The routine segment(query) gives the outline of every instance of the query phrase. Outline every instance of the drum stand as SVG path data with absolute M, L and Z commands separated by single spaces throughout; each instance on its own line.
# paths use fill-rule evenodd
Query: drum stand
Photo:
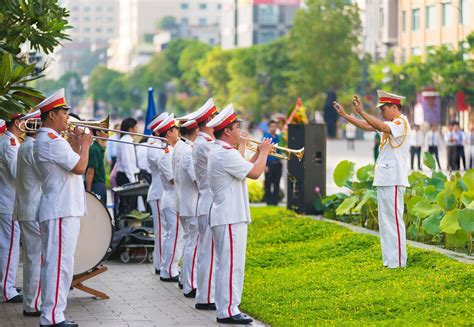
M 91 271 L 84 274 L 78 276 L 74 276 L 72 281 L 71 288 L 75 288 L 92 295 L 97 298 L 105 300 L 106 299 L 110 299 L 110 297 L 106 294 L 97 290 L 84 285 L 83 286 L 83 282 L 92 278 L 108 270 L 108 268 L 104 266 L 101 265 L 97 267 L 92 269 Z

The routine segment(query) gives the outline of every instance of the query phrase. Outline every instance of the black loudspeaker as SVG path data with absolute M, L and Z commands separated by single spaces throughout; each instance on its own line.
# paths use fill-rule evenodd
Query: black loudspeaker
M 318 196 L 324 197 L 326 194 L 326 124 L 290 124 L 288 127 L 288 148 L 295 149 L 305 148 L 303 160 L 301 161 L 294 157 L 288 162 L 287 199 L 287 208 L 295 211 L 299 213 L 316 214 L 315 202 Z M 319 195 L 315 190 L 319 187 Z

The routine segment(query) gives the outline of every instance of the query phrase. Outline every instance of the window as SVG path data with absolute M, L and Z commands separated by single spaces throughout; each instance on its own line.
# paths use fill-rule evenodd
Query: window
M 199 18 L 199 25 L 202 26 L 206 26 L 207 24 L 207 19 L 205 18 Z
M 278 6 L 268 5 L 259 5 L 258 8 L 258 23 L 262 25 L 276 25 L 278 22 L 279 14 L 278 10 L 279 8 Z
M 412 14 L 411 27 L 412 31 L 418 31 L 420 26 L 420 10 L 418 9 L 414 9 L 412 10 Z
M 98 27 L 94 30 L 98 33 L 102 32 L 102 28 Z
M 218 4 L 217 5 L 217 9 L 220 10 L 221 10 L 221 6 L 222 7 L 220 3 Z
M 181 3 L 180 7 L 181 7 L 182 10 L 187 10 L 189 8 L 189 4 L 187 3 Z
M 435 25 L 435 6 L 433 5 L 429 6 L 426 6 L 426 11 L 425 28 L 428 29 L 433 29 Z
M 401 63 L 405 63 L 406 61 L 406 50 L 403 48 L 401 51 Z
M 420 56 L 421 54 L 420 48 L 418 47 L 412 47 L 411 50 L 411 56 Z
M 89 27 L 85 27 L 84 30 L 85 33 L 89 33 L 90 32 L 90 28 Z
M 402 28 L 402 32 L 405 32 L 406 30 L 406 11 L 402 11 L 401 22 Z
M 441 6 L 441 23 L 443 27 L 449 26 L 451 25 L 452 15 L 452 5 L 449 3 L 442 3 Z
M 107 32 L 109 33 L 113 33 L 114 31 L 114 29 L 112 28 L 107 28 Z
M 145 33 L 144 36 L 144 42 L 149 44 L 153 43 L 153 38 L 155 36 L 151 33 Z
M 258 33 L 258 43 L 260 44 L 269 42 L 277 38 L 277 36 L 275 32 L 273 31 L 263 31 Z
M 84 9 L 85 12 L 89 12 L 90 11 L 90 7 L 89 6 L 85 6 Z
M 189 19 L 187 17 L 183 17 L 182 19 L 181 17 L 181 23 L 184 25 L 188 25 L 189 23 Z
M 206 3 L 200 3 L 199 5 L 199 9 L 203 10 L 207 9 L 207 7 Z
M 458 9 L 459 18 L 459 22 L 464 25 L 467 24 L 469 24 L 470 20 L 470 13 L 471 13 L 469 0 L 459 0 L 458 6 L 459 10 Z
M 102 7 L 100 6 L 96 6 L 96 12 L 102 12 Z
M 84 21 L 89 22 L 90 21 L 90 17 L 89 16 L 85 16 L 84 19 Z
M 79 6 L 73 6 L 72 9 L 72 11 L 76 11 L 76 12 L 80 10 Z

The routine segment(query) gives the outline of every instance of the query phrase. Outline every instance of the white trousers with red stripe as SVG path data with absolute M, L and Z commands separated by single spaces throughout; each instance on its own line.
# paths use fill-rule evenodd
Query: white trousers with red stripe
M 243 287 L 247 236 L 248 223 L 237 223 L 237 224 L 221 225 L 212 227 L 212 234 L 215 242 L 216 260 L 216 273 L 215 302 L 217 310 L 217 318 L 226 318 L 240 313 L 239 307 L 241 300 Z
M 382 253 L 383 264 L 389 268 L 405 267 L 407 258 L 406 249 L 406 238 L 405 225 L 403 217 L 404 207 L 404 199 L 405 187 L 401 186 L 379 186 L 377 190 L 379 227 Z
M 197 270 L 197 289 L 195 301 L 197 303 L 206 304 L 211 303 L 215 303 L 215 254 L 214 243 L 211 230 L 209 223 L 208 215 L 202 215 L 198 217 L 199 241 L 198 247 Z
M 41 311 L 40 324 L 44 325 L 48 325 L 60 323 L 65 320 L 64 314 L 67 304 L 67 298 L 73 277 L 74 265 L 74 256 L 77 242 L 80 230 L 80 218 L 76 217 L 68 217 L 44 221 L 40 223 L 42 246 L 43 265 L 41 267 Z
M 164 233 L 162 253 L 162 264 L 160 270 L 160 277 L 165 278 L 169 278 L 177 276 L 179 273 L 178 263 L 181 258 L 183 250 L 183 233 L 181 224 L 179 221 L 179 216 L 173 208 L 169 207 L 162 210 L 161 214 L 162 220 L 162 228 Z
M 199 235 L 198 230 L 198 217 L 180 216 L 181 224 L 183 228 L 183 239 L 184 245 L 183 258 L 181 272 L 181 281 L 183 285 L 183 293 L 187 294 L 197 287 L 197 282 L 196 278 L 197 270 L 196 263 L 197 259 Z
M 38 221 L 20 221 L 19 223 L 21 231 L 21 237 L 23 253 L 23 310 L 27 312 L 36 312 L 40 311 L 40 305 L 41 301 L 40 296 L 40 283 L 41 261 L 41 245 L 40 226 Z
M 8 214 L 0 214 L 0 279 L 1 283 L 0 288 L 1 293 L 0 302 L 5 302 L 18 295 L 18 293 L 15 287 L 16 273 L 19 263 L 20 241 L 20 231 L 18 222 L 12 220 L 12 215 Z
M 154 246 L 153 261 L 153 265 L 156 270 L 160 270 L 162 262 L 162 245 L 163 237 L 161 219 L 160 205 L 159 200 L 150 200 L 149 203 L 152 213 L 153 219 L 153 223 L 155 239 Z

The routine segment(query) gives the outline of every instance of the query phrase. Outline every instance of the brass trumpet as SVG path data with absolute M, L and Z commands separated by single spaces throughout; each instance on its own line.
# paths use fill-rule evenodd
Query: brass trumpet
M 283 147 L 276 145 L 272 145 L 272 152 L 268 155 L 285 160 L 290 160 L 292 156 L 296 157 L 300 162 L 304 155 L 304 147 L 300 149 L 296 150 Z M 241 139 L 245 140 L 245 144 L 247 149 L 254 152 L 258 152 L 258 147 L 261 143 L 260 141 L 253 139 L 247 137 L 241 136 Z M 283 153 L 278 153 L 277 151 L 281 151 Z

